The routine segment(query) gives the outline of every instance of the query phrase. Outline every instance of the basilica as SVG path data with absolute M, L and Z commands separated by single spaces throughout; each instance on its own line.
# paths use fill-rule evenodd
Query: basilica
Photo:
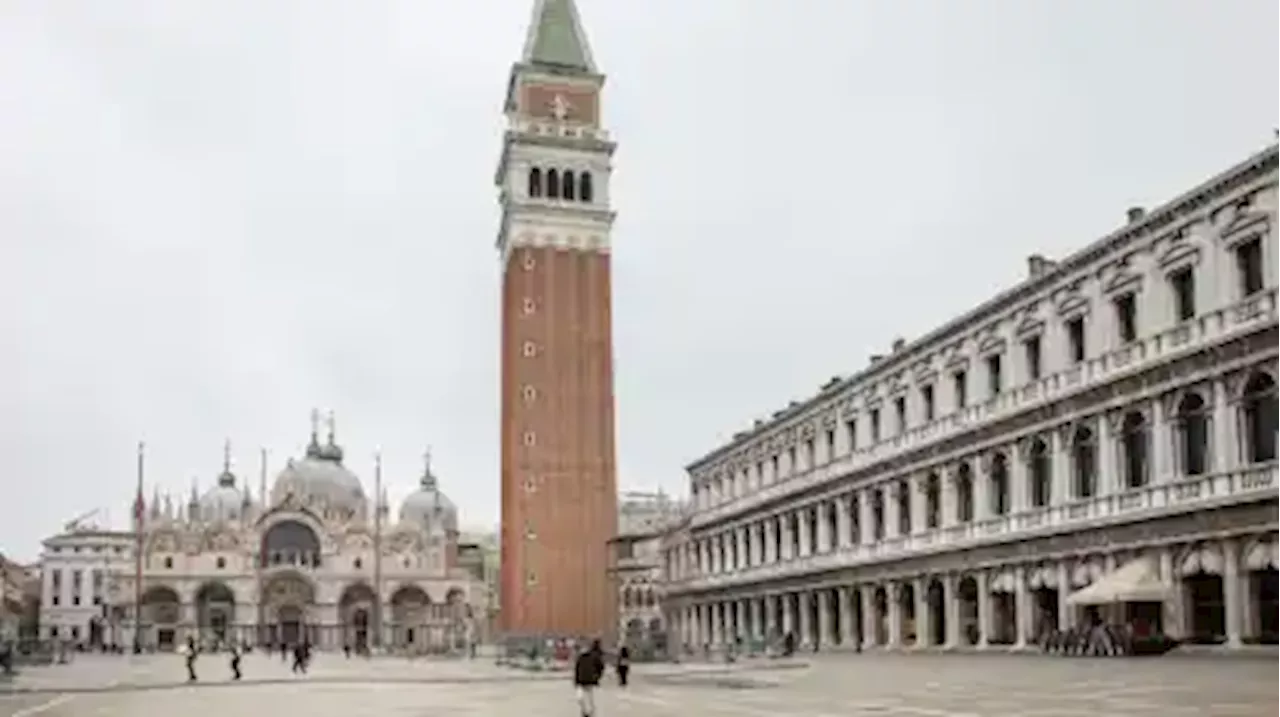
M 206 645 L 230 643 L 270 645 L 308 641 L 319 649 L 382 648 L 414 653 L 458 650 L 483 637 L 477 634 L 488 600 L 478 553 L 459 543 L 457 509 L 439 489 L 428 458 L 417 490 L 405 499 L 393 523 L 380 484 L 371 495 L 345 462 L 331 427 L 322 443 L 315 419 L 304 455 L 289 460 L 267 490 L 265 452 L 258 501 L 232 471 L 229 452 L 215 485 L 201 494 L 194 487 L 186 504 L 159 495 L 135 505 L 136 530 L 112 536 L 104 531 L 71 531 L 46 541 L 45 604 L 51 609 L 87 609 L 95 614 L 83 634 L 95 633 L 123 645 L 165 651 L 193 637 Z M 102 537 L 101 558 L 84 555 L 84 564 L 61 569 L 58 564 L 95 551 L 93 536 Z M 63 639 L 78 631 L 64 627 Z M 140 561 L 131 542 L 141 545 Z

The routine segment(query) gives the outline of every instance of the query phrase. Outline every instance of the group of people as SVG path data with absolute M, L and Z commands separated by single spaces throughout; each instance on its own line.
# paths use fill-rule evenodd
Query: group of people
M 595 713 L 595 693 L 606 671 L 606 661 L 604 651 L 599 640 L 594 640 L 589 648 L 576 657 L 573 672 L 573 677 L 577 700 L 582 717 L 592 717 Z M 625 646 L 618 649 L 614 664 L 619 686 L 627 687 L 631 664 L 630 650 Z
M 291 655 L 293 659 L 291 671 L 296 674 L 306 674 L 312 658 L 312 649 L 310 644 L 306 641 L 295 644 L 291 649 L 283 643 L 277 645 L 282 662 Z M 197 682 L 196 663 L 201 650 L 193 635 L 188 637 L 181 651 L 184 656 L 189 682 Z M 241 665 L 243 655 L 246 649 L 234 641 L 226 645 L 229 657 L 229 664 L 233 681 L 238 681 L 242 678 Z

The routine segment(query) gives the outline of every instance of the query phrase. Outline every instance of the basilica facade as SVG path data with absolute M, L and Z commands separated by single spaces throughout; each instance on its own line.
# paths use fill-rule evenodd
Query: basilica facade
M 268 490 L 264 457 L 261 500 L 255 500 L 226 463 L 214 486 L 201 494 L 195 489 L 184 504 L 157 495 L 140 511 L 141 561 L 132 564 L 117 560 L 103 612 L 122 645 L 138 644 L 144 649 L 171 649 L 192 636 L 205 645 L 232 642 L 266 645 L 307 641 L 321 649 L 381 647 L 406 652 L 433 652 L 461 649 L 482 636 L 476 634 L 488 604 L 482 566 L 467 564 L 479 553 L 459 544 L 457 509 L 440 490 L 428 459 L 417 490 L 405 499 L 393 523 L 381 488 L 368 495 L 360 479 L 345 465 L 343 453 L 332 434 L 322 443 L 314 426 L 304 455 L 289 460 Z
M 811 397 L 772 414 L 688 467 L 693 506 L 688 518 L 663 537 L 664 609 L 674 639 L 697 649 L 791 634 L 810 647 L 945 648 L 1029 645 L 1048 631 L 1078 625 L 1088 610 L 1074 605 L 1084 587 L 1128 605 L 1104 608 L 1103 619 L 1141 619 L 1178 638 L 1236 648 L 1251 642 L 1275 643 L 1277 634 L 1277 148 L 1273 145 L 1153 211 L 1131 210 L 1119 229 L 1059 261 L 1033 255 L 1023 281 L 915 341 L 898 341 L 851 377 L 831 379 Z

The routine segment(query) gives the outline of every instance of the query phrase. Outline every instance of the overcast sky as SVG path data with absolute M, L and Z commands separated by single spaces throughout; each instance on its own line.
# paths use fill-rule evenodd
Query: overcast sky
M 123 526 L 133 490 L 135 441 L 148 441 L 148 482 L 185 495 L 194 477 L 209 487 L 220 467 L 223 438 L 233 440 L 237 472 L 258 489 L 257 447 L 270 448 L 272 475 L 305 444 L 311 407 L 334 408 L 350 466 L 371 484 L 374 447 L 382 445 L 393 501 L 414 489 L 428 443 L 444 490 L 461 506 L 463 525 L 490 527 L 498 521 L 498 267 L 494 172 L 506 75 L 521 48 L 532 0 L 86 1 L 8 0 L 0 11 L 0 366 L 4 372 L 0 550 L 24 559 L 74 514 L 102 507 Z M 604 118 L 616 135 L 615 330 L 620 486 L 686 492 L 683 466 L 753 420 L 813 391 L 830 376 L 859 369 L 896 336 L 911 338 L 1023 277 L 1027 254 L 1071 252 L 1120 224 L 1127 205 L 1158 203 L 1265 146 L 1277 121 L 1277 10 L 1275 0 L 967 1 L 578 0 L 596 61 L 607 75 Z

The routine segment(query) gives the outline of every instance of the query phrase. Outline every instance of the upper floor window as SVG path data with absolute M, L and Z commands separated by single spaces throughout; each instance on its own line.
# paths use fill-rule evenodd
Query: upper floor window
M 1277 455 L 1277 435 L 1278 431 L 1277 408 L 1277 389 L 1275 381 L 1272 376 L 1264 372 L 1258 372 L 1252 376 L 1245 386 L 1242 398 L 1245 446 L 1245 456 L 1251 464 L 1276 460 Z
M 528 194 L 530 197 L 537 198 L 542 196 L 542 173 L 539 167 L 534 167 L 529 170 L 528 177 Z
M 804 449 L 805 468 L 812 468 L 816 463 L 816 451 L 814 439 L 810 438 L 805 440 Z
M 845 429 L 850 452 L 854 451 L 858 448 L 857 429 L 857 423 L 856 419 L 850 418 L 845 423 Z
M 920 388 L 921 400 L 924 418 L 925 422 L 934 420 L 935 416 L 934 388 L 932 384 L 926 384 Z
M 1002 362 L 1000 353 L 990 355 L 985 359 L 987 372 L 988 386 L 988 395 L 991 397 L 997 396 L 1002 389 Z
M 895 399 L 894 403 L 897 426 L 899 433 L 905 432 L 908 428 L 907 421 L 907 413 L 906 400 L 905 396 L 900 396 Z
M 575 176 L 573 172 L 566 170 L 563 174 L 561 182 L 561 195 L 564 200 L 573 200 L 575 197 Z
M 967 404 L 967 372 L 963 370 L 958 370 L 953 375 L 953 381 L 956 409 L 963 409 Z
M 1079 363 L 1084 361 L 1086 349 L 1085 342 L 1085 321 L 1083 317 L 1077 317 L 1067 321 L 1065 325 L 1068 342 L 1068 358 L 1073 363 Z
M 877 443 L 880 439 L 880 417 L 879 408 L 870 410 L 869 415 L 871 439 L 872 443 Z
M 547 170 L 546 174 L 545 189 L 545 196 L 552 199 L 558 199 L 560 196 L 560 181 L 559 172 L 553 168 Z
M 777 480 L 780 474 L 780 458 L 778 454 L 771 455 L 771 471 L 773 479 Z
M 799 470 L 796 447 L 793 445 L 788 448 L 788 472 L 793 475 Z
M 834 429 L 828 429 L 825 434 L 826 456 L 826 460 L 831 460 L 834 455 L 836 443 L 836 434 Z
M 1238 245 L 1235 250 L 1237 267 L 1241 289 L 1242 297 L 1247 297 L 1262 290 L 1264 285 L 1264 268 L 1262 258 L 1262 249 L 1261 238 L 1257 237 Z
M 1122 343 L 1129 343 L 1137 339 L 1136 310 L 1136 303 L 1134 294 L 1128 293 L 1116 298 L 1113 302 L 1116 318 L 1117 335 Z
M 1192 268 L 1188 267 L 1170 274 L 1168 279 L 1173 298 L 1175 319 L 1180 322 L 1188 320 L 1194 317 L 1196 313 L 1194 273 Z
M 580 201 L 587 203 L 593 202 L 593 189 L 592 176 L 590 172 L 584 171 L 579 173 L 578 194 Z
M 1034 336 L 1023 340 L 1023 348 L 1028 380 L 1039 380 L 1042 374 L 1041 340 L 1039 336 Z

